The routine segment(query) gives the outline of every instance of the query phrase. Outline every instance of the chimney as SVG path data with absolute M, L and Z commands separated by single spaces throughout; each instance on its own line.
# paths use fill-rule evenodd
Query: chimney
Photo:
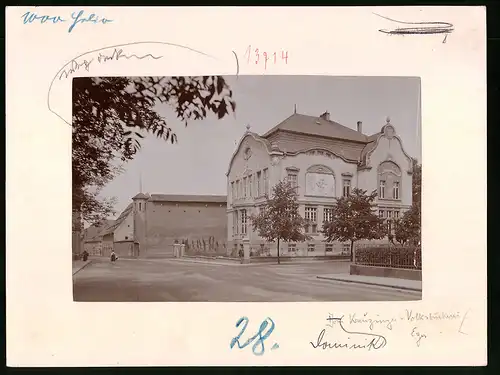
M 325 112 L 319 117 L 322 118 L 327 121 L 330 121 L 330 113 L 327 111 Z
M 362 133 L 362 123 L 363 122 L 359 121 L 357 123 L 357 131 L 360 133 Z

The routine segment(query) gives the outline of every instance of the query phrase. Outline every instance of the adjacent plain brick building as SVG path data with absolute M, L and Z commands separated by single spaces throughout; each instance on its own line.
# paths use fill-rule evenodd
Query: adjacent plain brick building
M 227 201 L 226 196 L 212 195 L 184 195 L 148 194 L 140 193 L 133 197 L 132 201 L 116 220 L 109 223 L 98 235 L 94 234 L 85 245 L 92 250 L 93 255 L 109 256 L 113 249 L 120 257 L 141 257 L 150 258 L 170 256 L 173 254 L 173 245 L 175 241 L 187 243 L 191 247 L 197 247 L 202 248 L 210 243 L 220 251 L 227 249 L 226 241 L 227 237 L 227 226 L 226 211 Z

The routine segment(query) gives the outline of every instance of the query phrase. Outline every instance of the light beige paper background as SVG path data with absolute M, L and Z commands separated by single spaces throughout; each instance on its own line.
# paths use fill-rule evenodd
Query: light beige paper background
M 27 11 L 68 18 L 78 8 L 10 8 L 6 8 L 7 63 L 7 362 L 9 366 L 158 365 L 486 365 L 486 53 L 485 8 L 265 8 L 84 8 L 115 21 L 106 25 L 81 24 L 68 34 L 68 24 L 22 24 L 21 16 Z M 93 66 L 88 73 L 81 69 L 76 75 L 232 75 L 237 73 L 233 50 L 239 55 L 240 74 L 391 75 L 422 77 L 423 203 L 423 300 L 418 302 L 355 303 L 81 303 L 72 302 L 71 249 L 71 157 L 71 127 L 47 109 L 47 93 L 52 80 L 63 65 L 84 52 L 108 46 L 139 41 L 163 41 L 188 46 L 214 56 L 210 58 L 177 48 L 138 48 L 129 52 L 160 53 L 165 57 L 157 61 L 123 62 Z M 311 348 L 329 313 L 341 315 L 355 312 L 381 318 L 398 317 L 392 330 L 377 328 L 388 339 L 386 348 L 375 351 L 320 350 Z M 244 314 L 250 318 L 249 333 L 255 332 L 262 320 L 269 316 L 277 323 L 263 356 L 255 356 L 250 348 L 229 350 L 230 340 L 239 333 L 234 323 Z M 377 30 L 399 26 L 374 15 L 372 11 L 403 21 L 443 21 L 453 23 L 455 30 L 442 44 L 443 35 L 387 36 Z M 288 64 L 264 65 L 247 64 L 243 56 L 249 44 L 268 51 L 288 50 Z M 62 115 L 71 117 L 71 82 L 67 80 L 54 85 L 49 103 Z M 406 308 L 425 313 L 435 312 L 458 313 L 461 319 L 413 323 L 403 319 Z M 427 336 L 418 348 L 410 333 L 415 325 Z M 280 349 L 269 350 L 274 342 L 279 343 Z

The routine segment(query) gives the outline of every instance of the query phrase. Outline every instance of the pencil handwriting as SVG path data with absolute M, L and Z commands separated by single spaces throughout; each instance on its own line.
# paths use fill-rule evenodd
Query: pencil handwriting
M 418 35 L 441 34 L 446 34 L 442 42 L 446 44 L 447 36 L 454 31 L 453 24 L 446 22 L 439 21 L 411 22 L 406 22 L 397 20 L 375 13 L 374 14 L 380 17 L 398 24 L 415 25 L 414 27 L 399 27 L 391 30 L 389 29 L 378 29 L 379 32 L 391 35 Z

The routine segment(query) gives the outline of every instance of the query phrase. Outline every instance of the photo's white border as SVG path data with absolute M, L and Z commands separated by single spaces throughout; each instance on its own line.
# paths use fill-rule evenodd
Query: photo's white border
M 113 23 L 79 24 L 68 34 L 66 23 L 22 23 L 22 15 L 29 10 L 40 15 L 68 17 L 78 9 L 67 7 L 8 8 L 6 12 L 7 26 L 7 285 L 7 364 L 12 366 L 189 365 L 478 365 L 486 364 L 486 42 L 485 7 L 311 8 L 239 8 L 91 8 L 83 10 L 113 19 Z M 423 300 L 418 302 L 352 303 L 76 303 L 72 301 L 71 266 L 71 177 L 71 127 L 47 109 L 47 96 L 50 83 L 64 64 L 83 53 L 107 46 L 151 40 L 178 44 L 205 52 L 213 58 L 179 49 L 162 49 L 166 59 L 93 66 L 88 72 L 79 70 L 77 75 L 234 75 L 236 70 L 233 50 L 239 57 L 239 74 L 421 76 L 422 89 L 423 199 Z M 314 350 L 310 344 L 322 329 L 329 314 L 357 314 L 401 318 L 392 330 L 383 331 L 388 343 L 383 350 Z M 255 331 L 262 320 L 269 316 L 277 323 L 271 339 L 280 347 L 261 356 L 253 355 L 251 348 L 230 350 L 229 342 L 238 332 L 235 323 L 244 314 Z M 404 21 L 445 21 L 454 25 L 444 44 L 442 35 L 386 35 L 378 30 L 399 27 L 373 13 Z M 263 51 L 288 51 L 288 63 L 268 66 L 250 64 L 242 57 L 249 44 Z M 71 110 L 71 85 L 61 84 L 51 90 L 50 105 L 67 116 Z M 424 319 L 432 313 L 458 313 L 462 319 Z M 411 332 L 416 325 L 427 338 L 418 347 Z M 403 319 L 408 310 L 420 313 L 423 320 L 411 321 Z

